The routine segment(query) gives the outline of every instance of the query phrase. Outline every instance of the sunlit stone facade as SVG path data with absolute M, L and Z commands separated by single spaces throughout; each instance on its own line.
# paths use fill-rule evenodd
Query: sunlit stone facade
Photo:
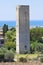
M 29 23 L 29 6 L 27 5 L 19 5 L 21 6 L 17 6 L 16 9 L 16 52 L 19 53 L 24 53 L 25 51 L 26 50 L 29 54 L 30 52 L 30 36 Z

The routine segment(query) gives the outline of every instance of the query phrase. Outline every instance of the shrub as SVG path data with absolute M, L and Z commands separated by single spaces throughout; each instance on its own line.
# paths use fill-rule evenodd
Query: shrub
M 3 47 L 1 47 L 0 50 L 0 62 L 4 61 L 4 55 L 7 51 L 7 49 Z
M 42 55 L 43 54 L 43 50 L 41 50 Z
M 11 50 L 9 50 L 3 47 L 1 47 L 0 50 L 0 62 L 5 61 L 13 61 L 14 57 L 14 52 Z
M 9 50 L 11 51 L 6 52 L 4 56 L 4 59 L 7 61 L 13 61 L 14 57 L 14 55 L 13 51 Z
M 18 59 L 20 60 L 18 61 L 23 62 L 27 62 L 27 59 L 22 57 Z
M 0 54 L 0 61 L 1 63 L 4 59 L 4 54 Z
M 40 61 L 43 62 L 43 57 L 42 58 L 41 56 Z
M 29 52 L 26 50 L 24 50 L 24 54 L 27 54 Z

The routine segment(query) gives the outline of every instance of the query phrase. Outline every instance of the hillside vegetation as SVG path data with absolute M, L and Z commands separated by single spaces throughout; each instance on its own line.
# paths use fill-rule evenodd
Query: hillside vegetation
M 34 58 L 37 57 L 39 53 L 42 53 L 43 54 L 43 28 L 38 28 L 37 26 L 36 28 L 32 28 L 32 29 L 30 29 L 30 54 L 28 55 L 27 53 L 24 53 L 24 55 L 16 55 L 16 28 L 13 27 L 11 29 L 8 29 L 8 26 L 6 27 L 6 25 L 3 26 L 4 27 L 3 30 L 5 29 L 5 31 L 2 32 L 4 33 L 4 46 L 0 48 L 0 59 L 2 58 L 3 59 L 7 61 L 9 61 L 9 60 L 11 61 L 14 60 L 14 56 L 16 58 L 16 57 L 29 57 L 29 58 Z M 3 61 L 3 60 L 0 60 L 0 61 Z M 32 56 L 31 54 L 33 54 Z M 35 53 L 36 55 L 34 55 Z M 7 28 L 7 29 L 6 28 Z M 37 54 L 36 54 L 37 53 Z M 27 55 L 26 54 L 27 54 Z
M 37 27 L 35 28 L 30 29 L 30 49 L 31 53 L 34 53 L 43 52 L 43 28 L 38 27 L 40 28 Z M 4 47 L 8 48 L 9 49 L 13 49 L 13 52 L 15 50 L 16 52 L 16 28 L 12 28 L 6 32 L 5 35 L 5 40 Z

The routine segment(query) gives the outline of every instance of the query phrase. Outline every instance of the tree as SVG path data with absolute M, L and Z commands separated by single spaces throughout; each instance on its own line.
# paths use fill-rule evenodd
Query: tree
M 31 53 L 34 53 L 36 51 L 36 47 L 38 43 L 37 42 L 33 42 L 33 40 L 30 45 L 30 49 Z
M 30 41 L 34 41 L 43 42 L 42 38 L 43 36 L 43 28 L 34 28 L 30 29 Z
M 42 52 L 43 50 L 43 44 L 42 43 L 38 43 L 36 47 L 36 49 L 38 52 Z
M 8 41 L 4 43 L 4 47 L 8 49 L 9 50 L 13 48 L 15 52 L 16 48 L 16 44 L 17 43 Z
M 4 24 L 3 29 L 3 36 L 5 36 L 5 34 L 8 30 L 8 25 Z
M 14 28 L 12 28 L 6 32 L 5 35 L 5 40 L 4 47 L 9 48 L 7 49 L 11 49 L 14 50 L 12 49 L 16 50 L 16 37 L 15 39 L 16 35 L 16 29 Z
M 14 42 L 14 41 L 16 37 L 16 32 L 15 28 L 11 28 L 10 30 L 5 33 L 5 37 L 6 41 L 10 41 Z

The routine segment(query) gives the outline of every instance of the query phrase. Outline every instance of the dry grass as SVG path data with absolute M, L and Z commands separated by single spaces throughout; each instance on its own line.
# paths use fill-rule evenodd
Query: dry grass
M 43 65 L 43 63 L 42 63 L 39 61 L 35 60 L 35 62 L 33 59 L 32 61 L 24 62 L 26 63 L 18 62 L 0 62 L 0 65 Z M 32 58 L 32 59 L 37 57 L 39 55 L 37 54 L 17 54 L 19 55 L 15 55 L 15 58 L 19 57 L 17 58 L 23 57 L 28 58 L 26 57 Z
M 34 61 L 35 62 L 28 62 L 24 63 L 20 62 L 4 62 L 6 63 L 1 62 L 0 65 L 43 65 L 43 63 Z

